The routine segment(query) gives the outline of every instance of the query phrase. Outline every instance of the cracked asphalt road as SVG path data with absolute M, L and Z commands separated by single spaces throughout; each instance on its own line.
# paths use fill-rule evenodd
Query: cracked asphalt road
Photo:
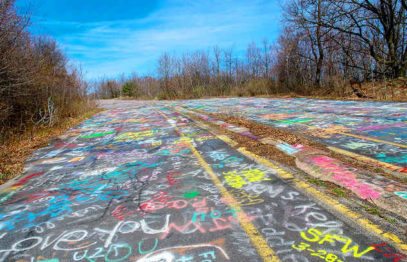
M 279 176 L 279 168 L 274 169 L 258 163 L 207 130 L 197 125 L 190 119 L 178 113 L 167 103 L 130 101 L 122 102 L 105 102 L 107 110 L 87 120 L 47 146 L 35 152 L 27 163 L 24 175 L 4 186 L 0 196 L 0 261 L 45 261 L 49 262 L 68 261 L 178 261 L 329 261 L 401 261 L 401 256 L 387 243 L 351 223 L 345 218 L 326 209 L 315 199 Z

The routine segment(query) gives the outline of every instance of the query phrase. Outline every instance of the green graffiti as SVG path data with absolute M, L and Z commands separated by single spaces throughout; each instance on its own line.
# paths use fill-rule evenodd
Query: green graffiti
M 184 198 L 191 199 L 196 197 L 200 195 L 200 192 L 196 191 L 189 191 L 187 192 L 186 192 L 183 194 Z
M 314 119 L 308 118 L 299 118 L 295 119 L 289 119 L 277 121 L 276 120 L 276 124 L 287 124 L 287 125 L 299 123 L 304 123 L 312 121 Z
M 7 193 L 8 194 L 4 193 L 0 194 L 0 204 L 6 201 L 17 192 L 15 191 L 14 191 Z
M 368 148 L 372 146 L 373 145 L 369 143 L 357 142 L 351 142 L 347 143 L 343 146 L 350 149 L 355 150 L 363 148 Z
M 80 138 L 89 139 L 102 137 L 108 135 L 116 133 L 113 131 L 108 131 L 106 132 L 99 132 L 86 135 L 80 136 Z
M 104 258 L 106 262 L 118 262 L 122 261 L 127 260 L 132 253 L 132 247 L 129 245 L 125 243 L 121 244 L 115 244 L 111 246 L 110 247 L 107 253 Z M 114 259 L 109 256 L 113 253 L 114 256 L 118 256 L 118 254 L 121 254 L 120 249 L 122 249 L 121 251 L 127 250 L 127 252 L 125 255 L 121 255 L 121 257 Z M 88 258 L 87 257 L 88 261 L 93 261 L 95 260 L 91 260 Z

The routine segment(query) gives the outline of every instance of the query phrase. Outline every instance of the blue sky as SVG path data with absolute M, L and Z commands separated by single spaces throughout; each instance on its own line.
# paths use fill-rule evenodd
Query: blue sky
M 270 41 L 276 40 L 280 30 L 281 10 L 280 1 L 276 0 L 193 0 L 189 1 L 173 0 L 166 1 L 160 0 L 148 0 L 144 1 L 134 0 L 17 0 L 17 4 L 21 10 L 28 10 L 33 15 L 31 30 L 36 35 L 49 35 L 56 39 L 61 47 L 73 63 L 81 66 L 86 78 L 90 80 L 105 76 L 114 77 L 122 73 L 128 74 L 135 72 L 140 75 L 154 74 L 158 57 L 164 52 L 175 54 L 202 49 L 208 50 L 215 45 L 224 48 L 232 48 L 236 54 L 242 54 L 250 41 L 260 42 L 266 38 Z

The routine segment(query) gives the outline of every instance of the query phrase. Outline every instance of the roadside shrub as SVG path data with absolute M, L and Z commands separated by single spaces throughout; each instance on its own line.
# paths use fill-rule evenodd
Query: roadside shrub
M 87 83 L 83 81 L 80 72 L 68 64 L 67 59 L 58 47 L 55 41 L 49 38 L 31 36 L 26 29 L 29 19 L 17 14 L 14 4 L 14 0 L 0 0 L 0 104 L 0 143 L 10 135 L 23 132 L 33 127 L 41 125 L 52 126 L 68 117 L 72 117 L 82 113 L 87 110 L 93 105 L 87 97 Z

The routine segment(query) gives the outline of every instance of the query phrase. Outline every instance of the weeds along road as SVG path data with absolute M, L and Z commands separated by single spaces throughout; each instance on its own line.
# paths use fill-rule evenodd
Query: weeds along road
M 219 137 L 175 110 L 171 103 L 125 101 L 108 101 L 103 105 L 108 109 L 70 130 L 62 137 L 36 152 L 27 163 L 24 175 L 2 187 L 0 199 L 0 261 L 40 261 L 44 262 L 75 261 L 260 261 L 401 261 L 402 255 L 396 253 L 407 246 L 401 241 L 385 242 L 377 233 L 373 225 L 370 230 L 351 221 L 361 219 L 352 213 L 340 214 L 329 210 L 303 185 L 293 182 L 278 164 L 265 164 L 243 150 L 234 149 L 226 137 Z

